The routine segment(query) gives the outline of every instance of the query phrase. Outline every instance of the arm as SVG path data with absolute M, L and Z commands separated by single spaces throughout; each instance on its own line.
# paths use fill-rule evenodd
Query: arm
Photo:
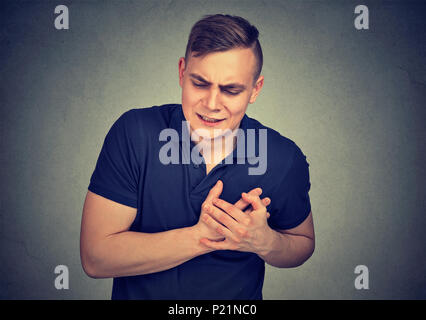
M 276 230 L 270 229 L 269 235 L 270 235 L 269 245 L 266 246 L 264 250 L 258 253 L 258 254 L 264 261 L 273 266 L 281 268 L 290 268 L 300 266 L 313 254 L 315 247 L 315 240 L 313 224 L 312 213 L 310 213 L 306 219 L 298 226 L 294 228 L 286 230 Z
M 136 215 L 136 209 L 115 202 L 88 191 L 84 205 L 81 229 L 80 244 L 80 250 L 83 269 L 92 278 L 102 278 L 137 275 L 157 272 L 171 268 L 208 251 L 200 246 L 194 228 L 191 227 L 156 233 L 144 233 L 128 231 Z
M 128 231 L 136 216 L 137 210 L 110 200 L 88 191 L 83 210 L 80 240 L 80 252 L 83 269 L 90 277 L 99 278 L 139 275 L 157 272 L 169 269 L 181 264 L 197 256 L 213 251 L 213 250 L 200 244 L 200 238 L 206 237 L 212 240 L 224 240 L 223 236 L 210 229 L 203 221 L 204 211 L 202 210 L 200 216 L 200 220 L 195 226 L 154 233 L 145 233 Z M 212 203 L 212 199 L 220 195 L 223 188 L 222 182 L 218 182 L 210 191 L 203 205 Z M 237 208 L 244 209 L 249 204 L 241 199 L 234 204 Z M 248 194 L 257 194 L 258 190 L 254 189 Z
M 260 200 L 258 196 L 254 196 L 243 193 L 243 199 L 252 204 L 254 210 L 248 217 L 243 215 L 241 211 L 234 206 L 220 199 L 215 199 L 212 207 L 207 210 L 208 215 L 205 220 L 206 224 L 219 233 L 225 236 L 225 240 L 220 242 L 216 242 L 206 239 L 202 239 L 202 243 L 208 247 L 217 250 L 236 250 L 256 253 L 266 262 L 272 266 L 284 268 L 297 267 L 304 263 L 312 254 L 314 250 L 315 242 L 312 216 L 311 212 L 302 224 L 292 229 L 276 231 L 270 228 L 266 221 L 268 214 L 266 207 Z

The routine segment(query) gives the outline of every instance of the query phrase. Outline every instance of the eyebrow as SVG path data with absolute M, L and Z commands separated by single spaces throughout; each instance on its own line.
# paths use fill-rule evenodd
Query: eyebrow
M 232 83 L 224 85 L 219 85 L 219 87 L 221 90 L 226 89 L 236 89 L 245 90 L 246 88 L 246 86 L 242 84 L 236 83 Z M 194 73 L 190 73 L 189 76 L 207 85 L 211 85 L 212 83 L 208 81 L 199 75 Z

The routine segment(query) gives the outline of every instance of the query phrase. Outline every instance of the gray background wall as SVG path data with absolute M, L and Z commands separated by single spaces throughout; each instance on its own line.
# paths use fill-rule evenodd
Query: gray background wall
M 303 266 L 293 269 L 267 268 L 264 290 L 264 299 L 393 299 L 426 298 L 425 174 L 424 163 L 426 79 L 425 1 L 104 1 L 14 1 L 1 3 L 0 38 L 1 155 L 0 160 L 1 197 L 0 208 L 1 257 L 0 270 L 0 299 L 110 299 L 112 281 L 89 279 L 80 266 L 79 237 L 82 207 L 88 184 L 106 133 L 114 121 L 127 109 L 181 101 L 177 67 L 178 58 L 183 55 L 190 27 L 204 14 L 221 13 L 241 15 L 258 27 L 265 60 L 264 66 L 265 86 L 257 102 L 249 107 L 248 114 L 293 140 L 300 146 L 310 163 L 311 187 L 310 193 L 316 233 L 316 252 Z M 367 4 L 370 12 L 370 29 L 362 31 L 354 29 L 354 7 L 359 4 Z M 68 5 L 70 15 L 70 29 L 59 31 L 54 28 L 54 7 L 59 4 Z M 356 290 L 354 269 L 358 264 L 369 267 L 370 290 Z M 61 264 L 68 266 L 70 273 L 69 290 L 56 290 L 54 268 Z

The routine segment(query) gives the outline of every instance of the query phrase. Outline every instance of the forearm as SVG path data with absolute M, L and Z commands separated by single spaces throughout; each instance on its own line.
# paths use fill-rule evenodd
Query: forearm
M 314 239 L 312 239 L 306 236 L 289 234 L 284 234 L 271 229 L 271 237 L 266 248 L 257 254 L 267 263 L 273 266 L 281 268 L 290 268 L 300 266 L 313 254 L 315 245 Z
M 138 275 L 152 273 L 167 270 L 183 263 L 199 255 L 212 251 L 201 245 L 197 236 L 192 227 L 189 227 L 156 233 L 144 233 L 127 231 L 111 235 L 97 242 L 86 257 L 86 273 L 95 278 L 103 278 Z

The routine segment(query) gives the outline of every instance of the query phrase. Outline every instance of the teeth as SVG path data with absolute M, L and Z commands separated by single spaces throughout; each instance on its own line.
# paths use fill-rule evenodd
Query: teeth
M 221 120 L 219 120 L 210 118 L 203 116 L 201 116 L 202 119 L 208 122 L 217 122 Z

